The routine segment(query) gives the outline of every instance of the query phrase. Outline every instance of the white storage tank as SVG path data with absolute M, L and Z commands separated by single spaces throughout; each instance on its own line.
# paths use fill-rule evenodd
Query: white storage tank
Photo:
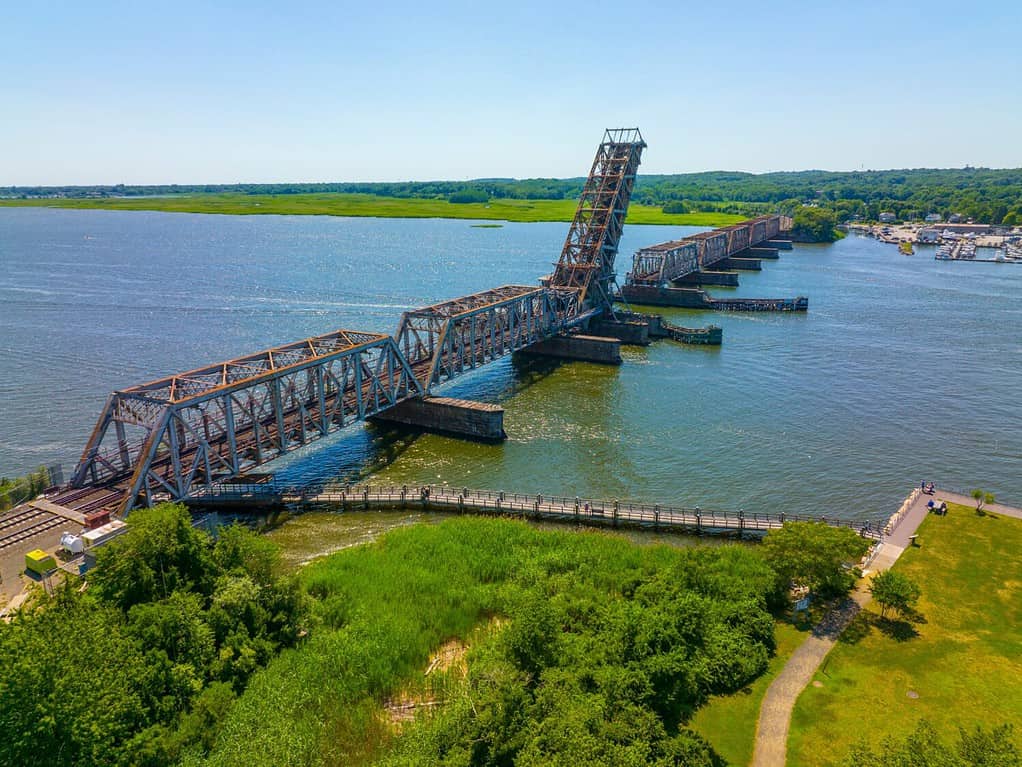
M 68 553 L 72 555 L 82 554 L 84 552 L 85 544 L 81 536 L 68 532 L 64 532 L 60 538 L 60 546 Z

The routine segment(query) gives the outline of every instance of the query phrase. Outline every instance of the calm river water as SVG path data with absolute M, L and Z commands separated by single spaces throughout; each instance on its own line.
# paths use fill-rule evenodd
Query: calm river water
M 483 445 L 428 435 L 416 438 L 361 427 L 277 465 L 283 477 L 365 477 L 390 483 L 448 482 L 457 486 L 622 498 L 754 511 L 778 509 L 865 518 L 893 512 L 909 489 L 923 478 L 961 487 L 982 486 L 1008 500 L 1022 501 L 1022 267 L 1007 265 L 936 262 L 926 249 L 910 258 L 874 241 L 852 237 L 829 246 L 798 246 L 757 273 L 743 273 L 738 290 L 717 289 L 724 295 L 810 296 L 809 315 L 725 315 L 663 310 L 680 324 L 721 324 L 725 334 L 722 349 L 691 348 L 667 342 L 626 350 L 622 367 L 501 361 L 443 391 L 504 404 L 507 443 Z M 567 224 L 506 224 L 501 228 L 476 228 L 468 221 L 212 215 L 0 208 L 0 473 L 10 476 L 59 460 L 70 470 L 110 390 L 340 327 L 393 332 L 401 310 L 508 283 L 530 283 L 549 272 L 564 240 Z M 623 275 L 635 249 L 698 230 L 692 228 L 627 226 L 618 262 Z

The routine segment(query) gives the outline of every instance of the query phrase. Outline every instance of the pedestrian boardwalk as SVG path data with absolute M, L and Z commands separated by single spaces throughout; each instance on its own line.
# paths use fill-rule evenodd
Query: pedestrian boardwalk
M 516 516 L 541 520 L 599 526 L 704 532 L 764 533 L 795 521 L 822 522 L 833 526 L 850 528 L 873 540 L 883 540 L 887 521 L 858 521 L 828 517 L 717 510 L 556 495 L 511 493 L 444 486 L 426 486 L 422 487 L 359 485 L 340 487 L 295 487 L 266 483 L 244 484 L 225 483 L 185 500 L 192 507 L 209 509 L 228 508 L 265 509 L 271 506 L 295 509 L 378 510 L 412 508 L 428 511 Z

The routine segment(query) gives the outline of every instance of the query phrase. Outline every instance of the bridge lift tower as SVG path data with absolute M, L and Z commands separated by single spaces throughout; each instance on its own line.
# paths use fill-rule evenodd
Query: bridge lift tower
M 607 130 L 599 147 L 555 271 L 538 286 L 508 285 L 405 312 L 395 336 L 343 329 L 114 392 L 100 416 L 69 484 L 54 501 L 83 513 L 101 509 L 123 514 L 141 503 L 187 499 L 354 422 L 375 417 L 468 436 L 503 435 L 501 407 L 431 396 L 431 388 L 516 351 L 565 358 L 620 363 L 619 339 L 575 334 L 594 320 L 613 318 L 614 263 L 644 143 L 638 128 Z
M 584 185 L 576 212 L 555 270 L 549 279 L 549 288 L 578 289 L 580 306 L 585 305 L 608 317 L 613 317 L 613 285 L 617 282 L 614 267 L 621 235 L 643 149 L 647 146 L 638 128 L 607 129 L 597 151 L 591 171 Z

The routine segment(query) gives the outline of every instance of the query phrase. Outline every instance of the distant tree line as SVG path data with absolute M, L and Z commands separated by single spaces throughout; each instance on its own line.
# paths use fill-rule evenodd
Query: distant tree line
M 837 172 L 819 170 L 757 174 L 721 171 L 664 175 L 639 175 L 632 199 L 635 203 L 677 209 L 679 203 L 689 211 L 714 211 L 753 215 L 771 211 L 791 213 L 801 205 L 811 204 L 833 211 L 840 223 L 857 218 L 876 221 L 880 212 L 891 211 L 900 219 L 921 219 L 933 212 L 945 218 L 953 214 L 988 224 L 1022 225 L 1022 169 L 963 168 L 959 169 L 919 169 Z M 462 181 L 200 185 L 134 185 L 45 187 L 40 186 L 0 187 L 0 197 L 91 197 L 226 193 L 282 195 L 320 193 L 355 193 L 402 198 L 448 199 L 453 202 L 495 199 L 575 199 L 582 192 L 583 177 L 522 179 L 497 178 Z

